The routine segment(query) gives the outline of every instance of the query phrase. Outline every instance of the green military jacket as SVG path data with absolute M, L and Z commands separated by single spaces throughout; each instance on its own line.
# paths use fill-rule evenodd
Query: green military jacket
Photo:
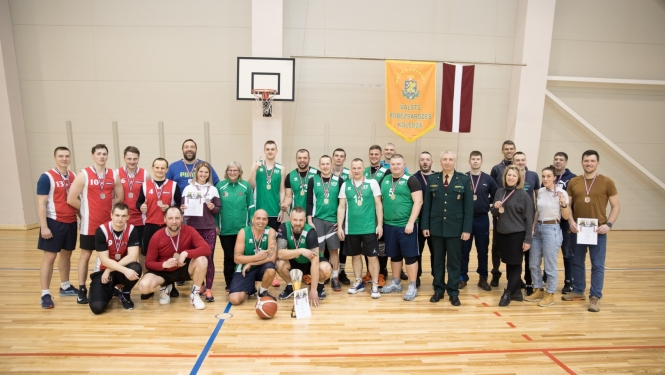
M 444 188 L 444 176 L 443 172 L 427 176 L 427 185 L 425 186 L 421 230 L 429 230 L 431 236 L 452 237 L 460 237 L 463 232 L 471 233 L 472 229 L 474 208 L 473 203 L 473 194 L 469 177 L 462 173 L 455 171 L 450 178 L 448 188 Z

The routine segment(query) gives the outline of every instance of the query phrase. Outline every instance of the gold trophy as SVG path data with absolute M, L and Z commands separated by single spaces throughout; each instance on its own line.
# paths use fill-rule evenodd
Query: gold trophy
M 294 306 L 292 309 L 291 316 L 292 318 L 296 318 L 295 309 L 295 302 L 296 292 L 300 289 L 302 281 L 303 273 L 301 270 L 297 269 L 292 269 L 289 274 L 293 285 L 294 291 Z

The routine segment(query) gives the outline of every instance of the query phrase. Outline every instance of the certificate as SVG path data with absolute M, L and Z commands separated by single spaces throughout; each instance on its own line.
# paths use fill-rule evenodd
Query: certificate
M 598 228 L 598 219 L 592 218 L 578 218 L 577 221 L 578 230 L 577 237 L 577 244 L 588 245 L 597 245 L 598 241 L 598 233 L 596 232 Z
M 312 316 L 311 311 L 309 303 L 308 292 L 308 288 L 305 288 L 295 291 L 294 296 L 294 308 L 297 320 L 302 318 Z
M 184 212 L 184 216 L 196 216 L 200 217 L 203 216 L 203 206 L 206 204 L 202 197 L 185 197 L 185 204 L 186 208 Z

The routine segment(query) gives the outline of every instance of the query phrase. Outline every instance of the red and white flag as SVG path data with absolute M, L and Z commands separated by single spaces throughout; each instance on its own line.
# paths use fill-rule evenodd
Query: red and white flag
M 462 65 L 455 65 L 443 63 L 442 99 L 441 106 L 440 131 L 466 133 L 470 132 L 471 124 L 474 72 L 475 66 L 471 65 L 466 66 Z

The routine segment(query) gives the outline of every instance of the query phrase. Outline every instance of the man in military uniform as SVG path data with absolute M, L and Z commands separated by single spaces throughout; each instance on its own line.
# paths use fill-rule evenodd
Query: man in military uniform
M 444 289 L 448 293 L 450 302 L 454 306 L 460 306 L 458 285 L 461 272 L 461 254 L 462 242 L 469 239 L 473 221 L 473 194 L 469 177 L 462 173 L 455 171 L 456 154 L 451 151 L 444 151 L 440 157 L 442 172 L 428 176 L 424 197 L 422 229 L 425 237 L 432 236 L 433 249 L 432 250 L 434 263 L 432 267 L 434 275 L 434 293 L 429 302 L 437 303 L 444 295 Z M 447 265 L 448 281 L 444 284 L 445 274 Z

